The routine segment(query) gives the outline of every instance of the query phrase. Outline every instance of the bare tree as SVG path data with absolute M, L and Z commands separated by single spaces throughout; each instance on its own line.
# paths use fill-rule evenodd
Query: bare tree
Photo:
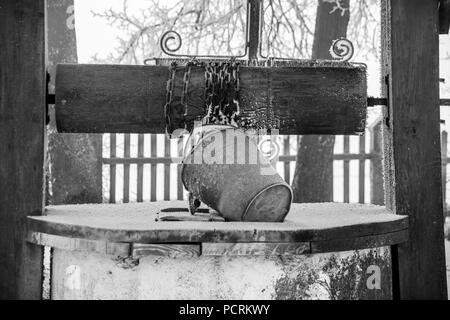
M 53 107 L 51 112 L 51 120 L 48 130 L 48 147 L 50 176 L 49 174 L 47 201 L 54 204 L 102 203 L 102 139 L 101 135 L 81 134 L 57 134 Z M 53 92 L 57 63 L 77 63 L 76 39 L 74 15 L 74 0 L 47 1 L 48 26 L 47 30 L 48 48 L 48 70 L 51 76 L 50 88 Z
M 335 136 L 327 136 L 309 135 L 301 137 L 298 147 L 296 168 L 292 186 L 294 193 L 294 202 L 329 202 L 333 201 L 333 156 Z M 330 44 L 335 39 L 346 37 L 349 20 L 349 0 L 338 1 L 339 6 L 334 2 L 324 0 L 320 0 L 317 9 L 317 14 L 312 57 L 316 59 L 331 59 L 329 51 Z
M 119 47 L 106 58 L 96 58 L 97 62 L 130 63 L 140 64 L 147 57 L 159 57 L 163 54 L 159 48 L 159 40 L 163 33 L 169 30 L 175 30 L 182 36 L 183 44 L 180 53 L 196 55 L 200 54 L 237 56 L 243 53 L 245 47 L 246 15 L 246 0 L 219 1 L 215 0 L 181 0 L 174 2 L 155 0 L 149 0 L 148 8 L 135 8 L 133 1 L 123 0 L 121 10 L 108 9 L 102 12 L 92 12 L 95 16 L 124 31 L 124 35 L 119 37 Z M 317 0 L 263 0 L 264 18 L 262 37 L 262 55 L 267 56 L 294 58 L 310 58 L 311 54 L 314 34 Z M 377 17 L 378 0 L 354 1 L 350 10 L 342 0 L 326 0 L 330 6 L 330 13 L 339 15 L 351 13 L 352 18 L 349 24 L 348 35 L 358 49 L 357 53 L 360 58 L 377 55 L 379 27 Z

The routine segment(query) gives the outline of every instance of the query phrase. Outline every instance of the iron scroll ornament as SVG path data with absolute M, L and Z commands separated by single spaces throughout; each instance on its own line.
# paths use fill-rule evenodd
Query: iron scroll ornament
M 171 30 L 169 30 L 163 34 L 160 40 L 160 47 L 163 52 L 167 55 L 172 55 L 181 48 L 182 44 L 182 39 L 180 35 L 180 34 L 175 31 Z M 169 46 L 169 42 L 174 42 L 176 43 L 176 47 L 172 48 Z
M 244 54 L 237 56 L 215 55 L 196 55 L 178 54 L 175 52 L 179 51 L 182 46 L 183 41 L 179 33 L 173 30 L 169 30 L 163 34 L 160 40 L 160 47 L 163 53 L 172 57 L 179 57 L 195 59 L 200 58 L 214 58 L 218 59 L 243 58 L 247 56 L 248 50 L 246 45 Z M 352 42 L 345 38 L 340 38 L 333 41 L 329 50 L 331 57 L 335 60 L 343 62 L 347 62 L 352 59 L 354 52 L 354 47 Z M 266 57 L 260 56 L 265 59 L 273 61 L 274 60 L 304 61 L 302 59 L 285 58 L 275 57 Z M 145 65 L 146 64 L 155 58 L 152 58 L 144 60 Z M 175 46 L 171 46 L 170 43 L 175 43 Z
M 341 38 L 333 41 L 329 51 L 333 59 L 335 59 L 339 60 L 343 62 L 347 62 L 353 57 L 354 53 L 354 47 L 351 41 L 345 38 Z
M 242 54 L 234 56 L 226 55 L 195 55 L 183 54 L 175 53 L 181 49 L 183 42 L 180 34 L 173 30 L 166 31 L 161 37 L 160 42 L 160 47 L 163 53 L 171 57 L 175 57 L 191 59 L 228 59 L 232 58 L 234 59 L 245 58 L 248 54 L 249 33 L 250 15 L 247 14 L 246 24 L 245 31 L 245 42 L 244 51 Z M 155 58 L 149 58 L 144 60 L 144 64 L 149 64 L 150 61 L 155 60 Z M 250 10 L 250 1 L 247 1 L 247 12 L 251 11 Z M 171 47 L 169 43 L 172 43 L 175 42 L 175 46 Z
M 181 49 L 183 41 L 179 33 L 173 30 L 169 30 L 164 33 L 161 37 L 160 42 L 160 47 L 162 52 L 170 57 L 174 57 L 190 59 L 226 59 L 235 58 L 233 59 L 241 58 L 245 58 L 248 53 L 248 45 L 245 46 L 243 54 L 238 55 L 234 56 L 226 55 L 197 55 L 181 54 L 175 53 Z M 144 64 L 148 64 L 148 62 L 155 59 L 155 58 L 144 59 Z M 171 47 L 170 43 L 175 43 L 175 45 Z M 246 42 L 248 41 L 246 38 Z

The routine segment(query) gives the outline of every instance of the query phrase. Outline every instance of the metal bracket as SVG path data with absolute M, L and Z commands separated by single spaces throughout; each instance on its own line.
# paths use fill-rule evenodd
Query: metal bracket
M 388 100 L 387 102 L 387 98 L 382 98 L 368 97 L 367 100 L 367 105 L 368 107 L 381 106 L 387 106 Z
M 390 108 L 389 104 L 390 96 L 390 76 L 388 73 L 385 77 L 386 93 L 387 96 L 386 101 L 386 110 L 385 123 L 388 128 L 390 127 Z

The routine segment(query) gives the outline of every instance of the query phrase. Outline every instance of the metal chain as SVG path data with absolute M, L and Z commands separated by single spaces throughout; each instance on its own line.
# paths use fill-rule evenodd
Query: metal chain
M 204 67 L 205 71 L 204 77 L 205 81 L 205 90 L 204 94 L 205 106 L 205 115 L 202 120 L 202 124 L 221 124 L 226 125 L 239 126 L 239 117 L 240 109 L 238 96 L 240 88 L 240 64 L 234 59 L 224 62 L 211 62 L 203 64 L 192 58 L 184 67 L 183 83 L 180 102 L 184 107 L 184 128 L 187 129 L 187 117 L 189 113 L 189 105 L 188 101 L 189 85 L 193 66 L 200 65 Z M 173 122 L 172 118 L 174 94 L 174 89 L 177 70 L 180 69 L 175 61 L 170 64 L 170 77 L 166 85 L 166 102 L 164 108 L 164 112 L 166 128 L 166 133 L 171 134 L 173 130 Z
M 183 78 L 183 88 L 181 100 L 181 104 L 185 107 L 183 116 L 184 118 L 184 128 L 187 129 L 187 123 L 186 118 L 188 114 L 188 98 L 187 100 L 188 94 L 189 83 L 191 76 L 191 71 L 193 64 L 194 66 L 194 61 L 189 61 L 185 68 L 185 72 Z
M 237 63 L 235 59 L 232 59 L 228 62 L 209 62 L 205 67 L 205 116 L 202 120 L 203 124 L 217 124 L 239 126 L 239 115 L 240 111 L 238 95 L 240 89 L 239 74 L 239 63 Z
M 166 102 L 164 108 L 164 112 L 166 128 L 166 132 L 169 136 L 173 131 L 172 114 L 173 110 L 174 96 L 174 91 L 176 75 L 177 70 L 184 69 L 183 81 L 183 85 L 180 102 L 184 107 L 184 111 L 183 115 L 184 119 L 184 128 L 187 129 L 187 120 L 186 118 L 188 114 L 188 96 L 189 84 L 191 76 L 191 67 L 199 63 L 193 58 L 191 61 L 187 63 L 185 67 L 179 67 L 176 61 L 172 62 L 169 68 L 170 70 L 170 76 L 167 82 L 166 87 Z
M 174 84 L 176 73 L 177 64 L 176 62 L 172 62 L 170 68 L 169 67 L 170 73 L 170 77 L 166 84 L 166 102 L 164 106 L 164 113 L 166 128 L 166 134 L 170 135 L 171 134 L 173 130 L 172 119 L 171 117 L 172 113 L 172 108 L 173 94 Z

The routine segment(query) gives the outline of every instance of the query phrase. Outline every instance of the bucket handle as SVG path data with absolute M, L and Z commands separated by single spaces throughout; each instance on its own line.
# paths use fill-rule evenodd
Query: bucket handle
M 208 215 L 196 215 L 174 216 L 167 216 L 158 218 L 158 220 L 167 222 L 186 221 L 209 222 L 225 222 L 224 218 L 221 217 L 215 214 L 212 214 L 210 210 L 206 208 L 199 208 L 196 213 L 202 213 Z M 173 207 L 169 208 L 161 209 L 158 214 L 163 213 L 189 212 L 189 209 L 184 207 Z

